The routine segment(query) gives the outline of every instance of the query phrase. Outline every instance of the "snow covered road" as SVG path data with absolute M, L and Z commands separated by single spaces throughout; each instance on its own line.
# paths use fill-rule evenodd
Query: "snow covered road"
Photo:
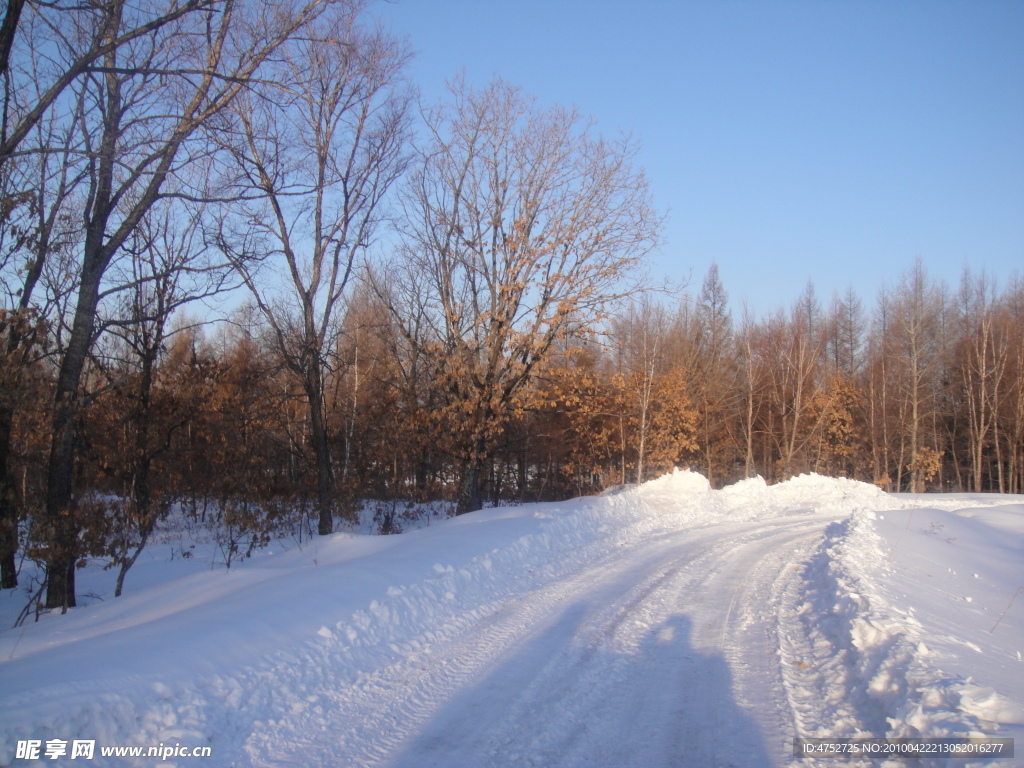
M 1011 736 L 1024 744 L 1024 603 L 1013 599 L 1024 582 L 1024 498 L 999 496 L 889 496 L 863 483 L 805 475 L 769 488 L 758 477 L 715 492 L 699 474 L 681 472 L 605 497 L 482 511 L 396 537 L 338 535 L 264 554 L 229 572 L 154 551 L 138 572 L 134 592 L 0 634 L 0 766 L 63 765 L 65 760 L 17 758 L 18 743 L 96 740 L 96 765 L 341 766 L 408 768 L 500 766 L 808 766 L 792 758 L 793 737 Z M 167 760 L 102 756 L 100 747 L 131 744 L 209 746 L 212 758 Z M 99 568 L 82 574 L 97 595 L 104 595 Z M 18 607 L 5 593 L 0 616 Z
M 827 519 L 800 517 L 792 520 L 731 524 L 664 534 L 505 605 L 483 623 L 441 645 L 393 664 L 339 694 L 323 717 L 284 723 L 260 736 L 258 765 L 382 765 L 422 768 L 459 766 L 672 766 L 765 765 L 781 763 L 793 737 L 776 651 L 772 584 L 788 574 L 821 534 Z

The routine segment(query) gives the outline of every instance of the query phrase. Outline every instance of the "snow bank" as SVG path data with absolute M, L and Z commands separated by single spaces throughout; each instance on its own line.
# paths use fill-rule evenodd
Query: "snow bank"
M 761 520 L 800 514 L 834 514 L 839 518 L 860 510 L 891 506 L 885 494 L 873 485 L 843 478 L 830 478 L 815 474 L 805 474 L 769 487 L 760 476 L 738 482 L 719 491 L 712 491 L 705 477 L 697 473 L 677 470 L 638 488 L 639 496 L 652 505 L 674 507 L 679 516 L 692 525 Z
M 1024 585 L 1024 504 L 972 509 L 961 506 L 979 501 L 904 495 L 899 498 L 883 495 L 827 529 L 825 539 L 805 565 L 789 596 L 790 618 L 780 621 L 780 649 L 789 697 L 802 735 L 812 737 L 1024 736 L 1024 668 L 1024 604 L 1010 606 L 1017 585 Z M 984 500 L 991 504 L 1008 500 L 997 497 Z M 934 509 L 934 502 L 953 509 Z
M 261 731 L 284 718 L 329 705 L 331 690 L 358 683 L 362 676 L 482 622 L 510 598 L 567 575 L 661 529 L 679 527 L 678 509 L 688 496 L 708 490 L 699 475 L 678 473 L 669 506 L 650 505 L 636 492 L 558 503 L 485 510 L 399 536 L 373 537 L 339 534 L 304 549 L 247 561 L 230 571 L 208 571 L 158 584 L 123 597 L 0 634 L 0 765 L 10 765 L 18 739 L 93 739 L 108 745 L 175 743 L 210 747 L 234 761 L 259 746 Z

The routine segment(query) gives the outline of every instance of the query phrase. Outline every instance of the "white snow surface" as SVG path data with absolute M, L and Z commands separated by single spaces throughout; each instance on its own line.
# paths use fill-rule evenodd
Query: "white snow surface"
M 1024 739 L 1024 497 L 988 494 L 889 495 L 865 483 L 808 474 L 770 487 L 757 477 L 715 492 L 698 473 L 678 471 L 643 485 L 574 501 L 488 509 L 390 537 L 343 533 L 298 544 L 284 542 L 229 569 L 210 566 L 210 552 L 182 559 L 183 546 L 155 545 L 128 575 L 124 597 L 112 598 L 113 572 L 91 568 L 80 580 L 97 597 L 88 606 L 0 632 L 0 765 L 77 764 L 69 759 L 31 761 L 15 757 L 19 740 L 96 740 L 95 765 L 330 766 L 771 766 L 816 764 L 792 758 L 793 737 L 997 736 Z M 212 758 L 103 758 L 99 746 L 209 745 Z M 18 590 L 0 595 L 0 617 L 13 619 L 27 597 Z M 1024 765 L 1021 756 L 995 765 Z

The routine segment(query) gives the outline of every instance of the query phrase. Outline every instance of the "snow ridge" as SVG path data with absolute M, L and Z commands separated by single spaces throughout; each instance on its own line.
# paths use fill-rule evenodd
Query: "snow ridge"
M 916 616 L 913 606 L 900 608 L 887 597 L 897 576 L 893 558 L 904 532 L 898 532 L 896 542 L 879 534 L 880 511 L 921 508 L 921 502 L 884 497 L 887 504 L 855 510 L 850 517 L 827 527 L 824 537 L 798 576 L 787 585 L 784 611 L 778 627 L 783 676 L 799 734 L 805 737 L 860 737 L 893 738 L 958 736 L 985 737 L 1001 731 L 1001 724 L 1024 724 L 1024 708 L 989 687 L 976 685 L 972 678 L 942 670 L 942 656 L 929 647 L 935 639 Z M 922 767 L 954 765 L 949 759 L 920 760 Z M 981 648 L 967 641 L 948 637 L 941 640 L 951 640 L 981 653 Z
M 795 615 L 794 620 L 780 622 L 779 638 L 784 677 L 800 734 L 809 737 L 885 737 L 889 731 L 888 718 L 896 716 L 907 697 L 906 671 L 914 654 L 907 636 L 909 621 L 902 623 L 891 618 L 890 614 L 868 596 L 872 593 L 868 577 L 849 569 L 851 550 L 851 518 L 827 527 L 825 537 L 792 585 L 788 596 Z

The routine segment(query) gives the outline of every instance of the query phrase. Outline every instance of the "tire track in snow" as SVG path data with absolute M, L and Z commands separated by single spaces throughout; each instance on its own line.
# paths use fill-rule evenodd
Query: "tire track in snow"
M 336 765 L 339 756 L 344 756 L 347 764 L 362 766 L 383 765 L 442 705 L 477 678 L 503 654 L 550 623 L 552 614 L 557 617 L 571 598 L 583 591 L 593 580 L 593 572 L 628 569 L 628 559 L 618 552 L 603 558 L 575 577 L 554 583 L 513 600 L 452 639 L 441 641 L 362 678 L 355 685 L 330 694 L 332 716 L 325 716 L 323 710 L 300 713 L 296 718 L 255 735 L 249 745 L 254 765 Z M 464 734 L 465 726 L 457 729 Z
M 824 520 L 802 516 L 795 520 L 721 525 L 659 536 L 604 558 L 569 579 L 556 582 L 511 601 L 461 634 L 409 655 L 339 691 L 322 692 L 318 703 L 254 736 L 249 745 L 254 765 L 336 765 L 412 767 L 463 765 L 497 766 L 526 765 L 754 765 L 779 763 L 780 744 L 789 742 L 792 720 L 777 713 L 785 704 L 773 635 L 762 628 L 772 617 L 772 601 L 750 607 L 779 571 L 780 553 L 820 534 Z M 751 713 L 756 709 L 773 711 L 775 718 Z M 766 678 L 780 681 L 776 690 L 765 684 Z M 774 663 L 774 677 L 763 674 Z M 749 664 L 752 655 L 765 664 Z M 763 736 L 766 725 L 777 732 Z
M 729 595 L 725 611 L 716 611 L 712 601 L 708 615 L 707 635 L 709 644 L 716 644 L 727 663 L 732 677 L 730 689 L 717 692 L 720 699 L 731 696 L 732 705 L 750 718 L 754 727 L 737 732 L 728 718 L 730 708 L 723 703 L 714 708 L 716 718 L 708 765 L 746 766 L 786 764 L 791 751 L 794 723 L 785 692 L 778 648 L 776 627 L 780 605 L 775 596 L 777 583 L 785 578 L 792 567 L 821 536 L 824 526 L 835 518 L 829 515 L 766 523 L 757 536 L 731 549 L 721 561 L 723 569 L 709 578 L 704 586 L 708 595 Z
M 793 736 L 798 735 L 797 720 L 785 682 L 785 665 L 788 661 L 779 646 L 779 626 L 786 620 L 787 604 L 781 597 L 808 553 L 822 537 L 823 528 L 834 517 L 820 517 L 804 526 L 796 522 L 785 532 L 773 537 L 771 551 L 761 551 L 759 559 L 740 575 L 741 581 L 732 592 L 733 596 L 722 627 L 721 642 L 735 676 L 734 695 L 739 704 L 750 711 L 764 738 L 769 765 L 788 765 L 791 760 Z M 742 760 L 736 765 L 745 765 Z

